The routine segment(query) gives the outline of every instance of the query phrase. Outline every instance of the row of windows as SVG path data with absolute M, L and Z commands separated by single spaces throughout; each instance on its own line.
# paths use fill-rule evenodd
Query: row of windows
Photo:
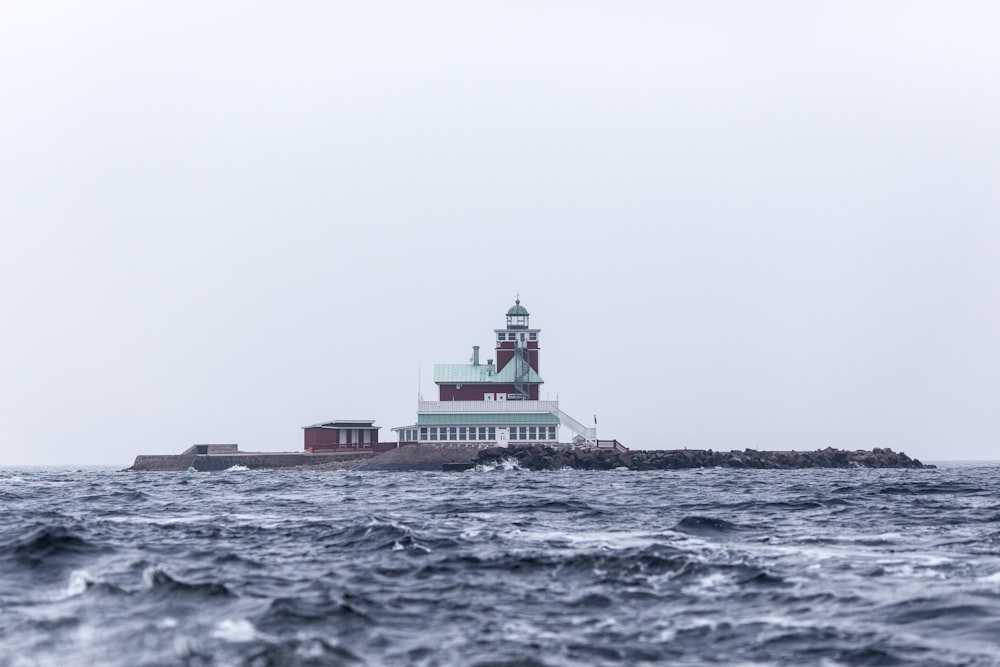
M 529 441 L 542 440 L 556 440 L 556 426 L 543 426 L 537 427 L 533 426 L 523 427 L 511 427 L 510 432 L 510 439 L 513 440 Z
M 503 341 L 508 340 L 513 341 L 517 341 L 517 332 L 499 332 L 497 335 L 497 341 Z M 534 341 L 538 340 L 538 333 L 528 333 L 528 340 Z M 521 341 L 525 340 L 525 334 L 521 332 Z
M 467 441 L 477 440 L 486 441 L 495 441 L 496 437 L 496 431 L 495 427 L 420 427 L 420 441 L 427 441 L 450 440 Z
M 416 441 L 417 435 L 417 431 L 416 427 L 411 429 L 404 429 L 399 431 L 399 437 L 401 442 L 412 442 Z
M 496 427 L 478 427 L 454 426 L 452 427 L 419 427 L 419 441 L 496 441 Z M 557 439 L 556 426 L 532 426 L 510 427 L 510 439 L 521 441 L 553 441 Z M 402 441 L 415 441 L 418 429 L 408 429 L 401 431 Z

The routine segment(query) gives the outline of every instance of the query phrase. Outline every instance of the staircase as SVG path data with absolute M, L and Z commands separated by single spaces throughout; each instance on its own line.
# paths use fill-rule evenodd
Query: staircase
M 530 394 L 528 381 L 530 376 L 530 352 L 528 348 L 519 344 L 515 351 L 514 364 L 515 362 L 515 374 L 514 385 L 517 400 L 530 400 Z
M 549 411 L 558 417 L 562 425 L 570 429 L 575 435 L 583 437 L 590 445 L 597 446 L 597 437 L 596 428 L 588 428 L 556 406 Z

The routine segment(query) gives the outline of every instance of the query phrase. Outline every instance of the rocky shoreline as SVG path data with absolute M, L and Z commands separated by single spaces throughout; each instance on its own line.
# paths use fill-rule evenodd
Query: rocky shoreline
M 555 470 L 567 468 L 578 470 L 609 470 L 621 468 L 638 471 L 651 470 L 671 470 L 715 467 L 745 469 L 863 468 L 935 468 L 887 447 L 854 451 L 830 448 L 808 451 L 761 451 L 750 449 L 726 451 L 700 450 L 654 450 L 622 452 L 577 448 L 560 448 L 535 445 L 531 446 L 483 449 L 479 452 L 473 465 L 499 465 L 506 461 L 515 461 L 520 468 L 531 470 Z
M 761 451 L 750 449 L 726 451 L 682 449 L 678 450 L 640 450 L 624 452 L 603 449 L 536 445 L 515 445 L 503 447 L 417 445 L 398 448 L 379 454 L 362 452 L 337 454 L 311 454 L 304 452 L 249 453 L 235 450 L 201 454 L 193 447 L 178 455 L 138 456 L 130 471 L 219 471 L 238 466 L 255 469 L 341 470 L 372 471 L 461 471 L 480 466 L 495 466 L 511 460 L 525 470 L 609 470 L 621 468 L 638 471 L 704 468 L 765 469 L 839 468 L 934 468 L 899 452 L 886 448 L 853 451 L 830 448 L 808 451 Z

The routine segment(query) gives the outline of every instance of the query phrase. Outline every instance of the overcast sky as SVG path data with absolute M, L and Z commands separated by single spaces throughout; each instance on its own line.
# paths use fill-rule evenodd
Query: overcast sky
M 895 448 L 925 460 L 1000 458 L 1000 4 L 993 2 L 314 2 L 8 2 L 0 13 L 0 464 L 129 464 L 137 453 L 176 453 L 196 442 L 237 442 L 245 450 L 301 450 L 302 426 L 335 418 L 374 418 L 384 429 L 414 423 L 419 376 L 425 398 L 434 398 L 433 364 L 466 362 L 477 343 L 487 351 L 518 291 L 541 335 L 542 396 L 559 397 L 564 410 L 633 448 Z

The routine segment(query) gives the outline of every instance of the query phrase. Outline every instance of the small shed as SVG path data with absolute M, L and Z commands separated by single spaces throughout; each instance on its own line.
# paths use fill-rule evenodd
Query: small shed
M 381 427 L 374 425 L 374 420 L 336 420 L 304 427 L 304 450 L 315 453 L 350 450 L 380 450 L 378 432 Z

